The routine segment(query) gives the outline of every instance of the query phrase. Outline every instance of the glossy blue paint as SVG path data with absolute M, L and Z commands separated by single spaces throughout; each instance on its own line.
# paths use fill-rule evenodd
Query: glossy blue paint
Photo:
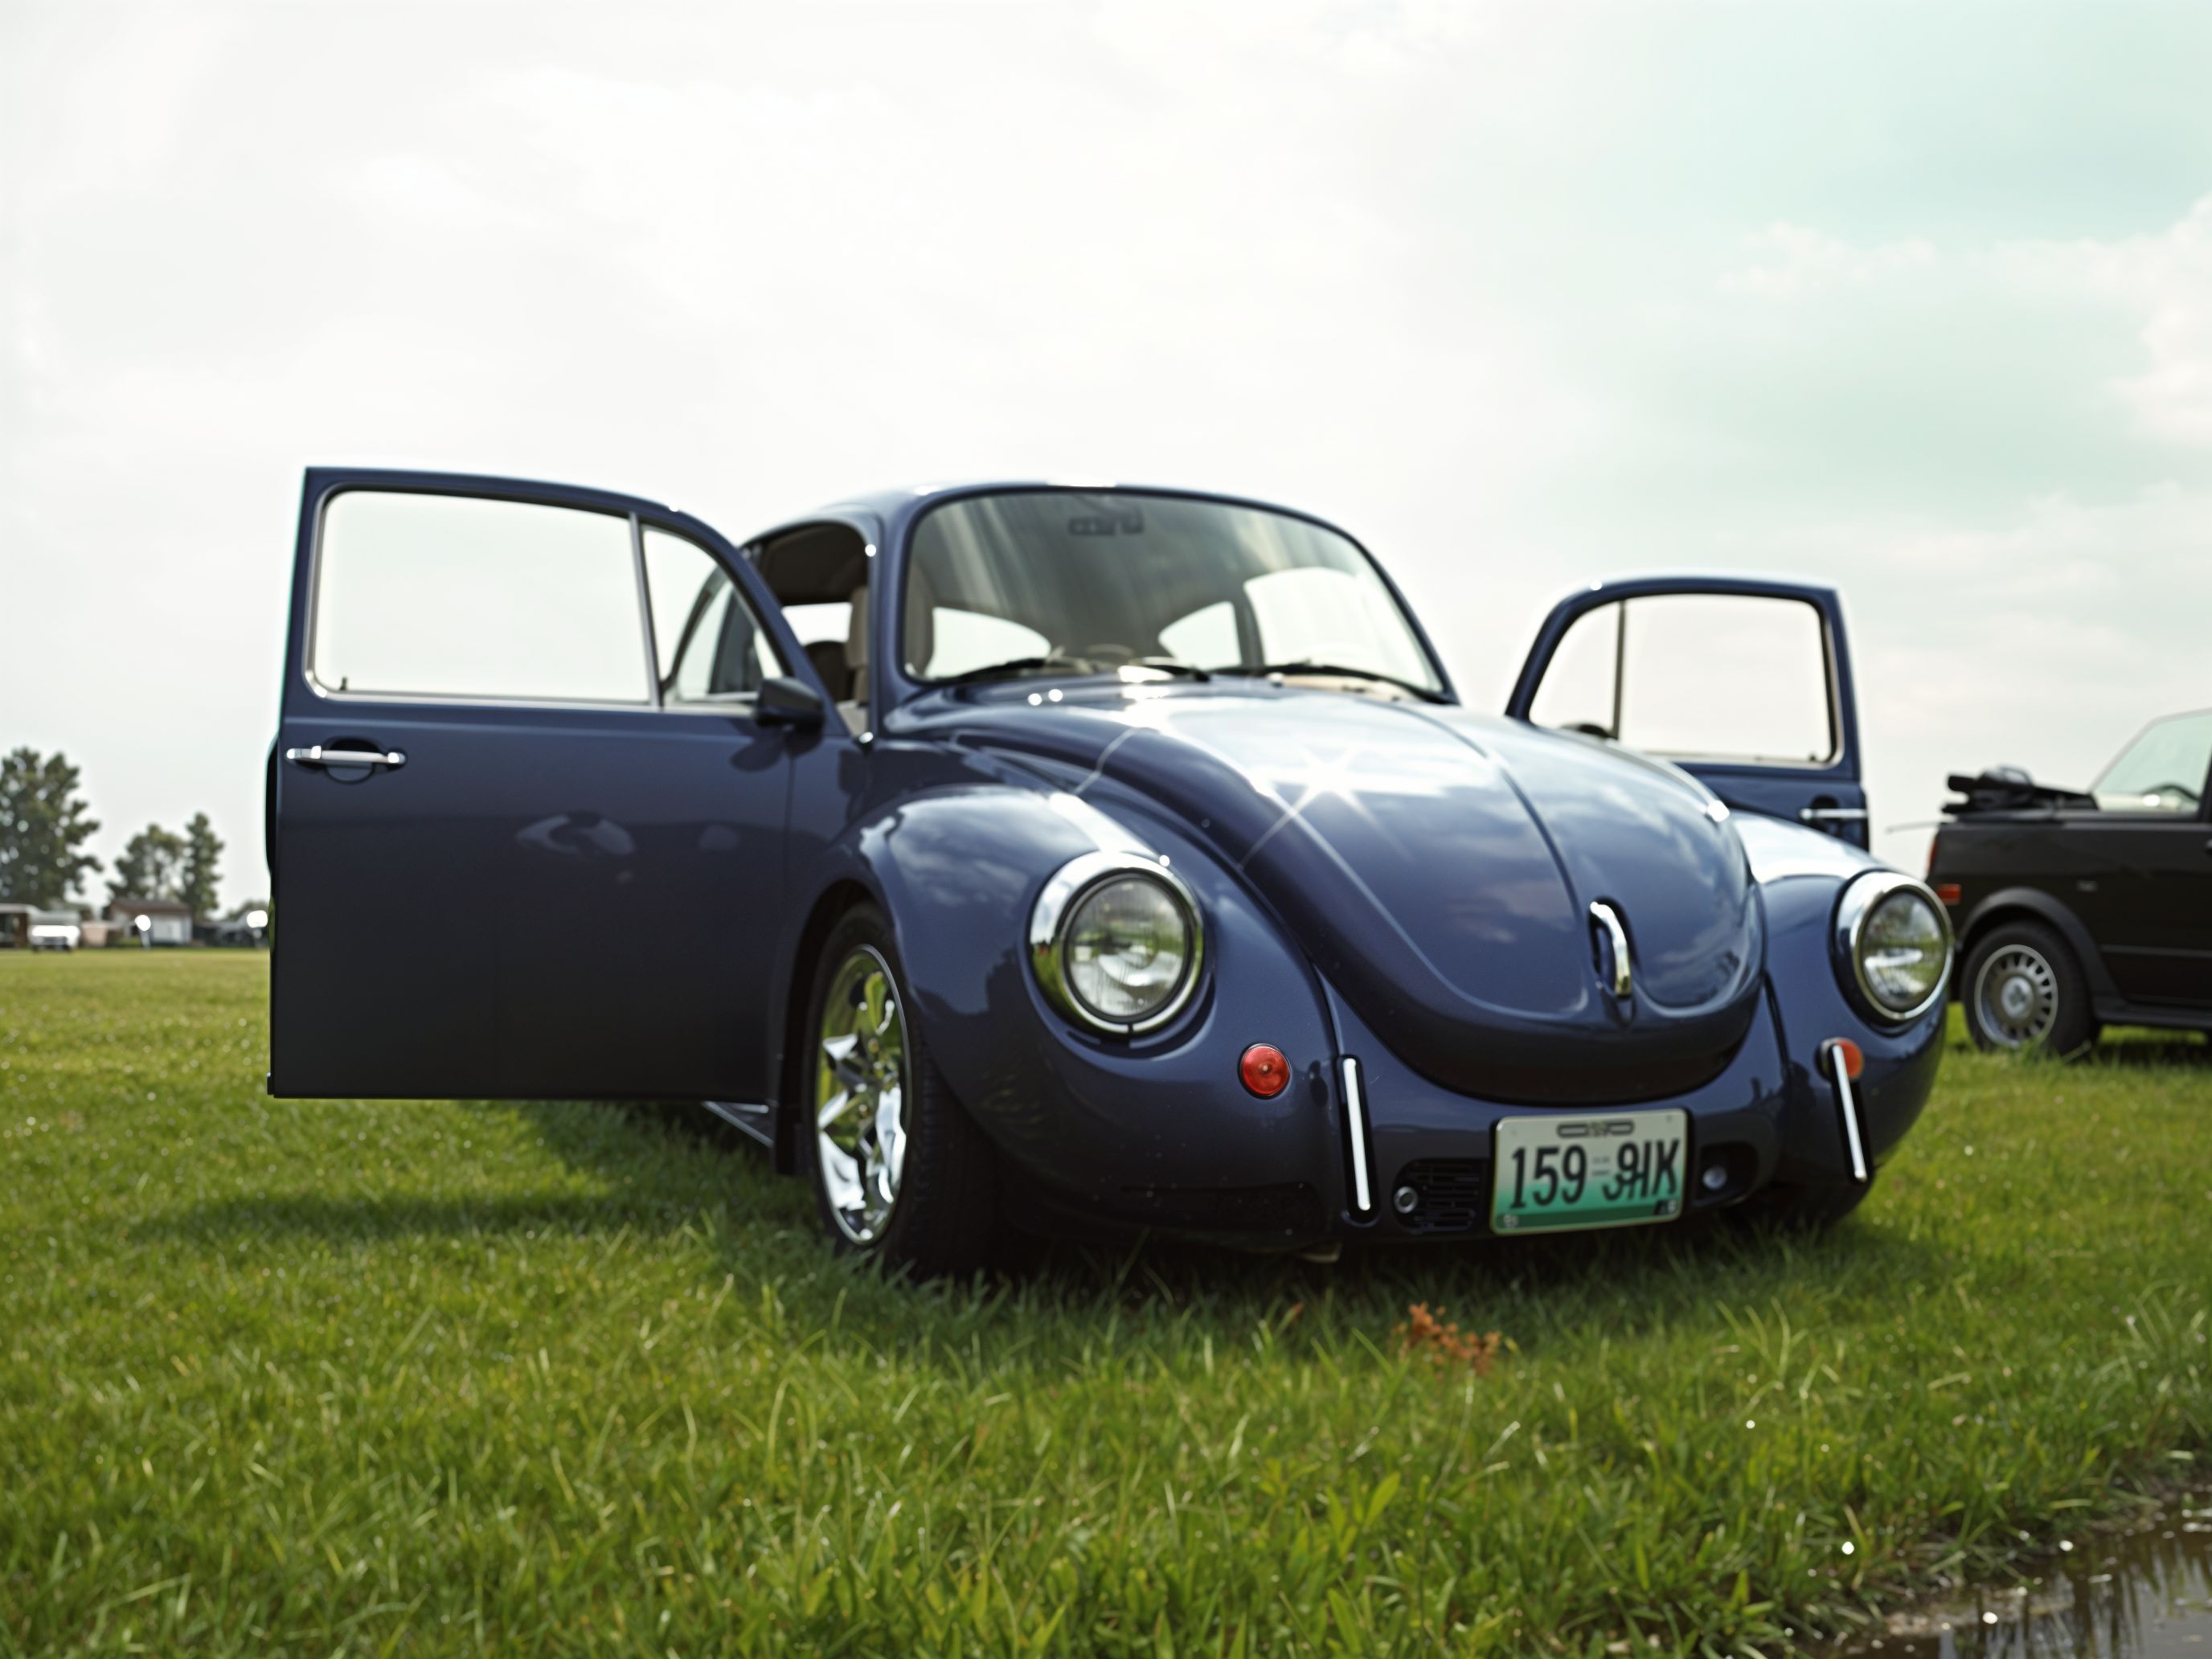
M 787 1149 L 809 1085 L 802 1022 L 814 947 L 841 907 L 866 896 L 890 919 L 916 1016 L 950 1084 L 1005 1158 L 1017 1214 L 1042 1226 L 1148 1225 L 1281 1247 L 1334 1236 L 1451 1237 L 1451 1230 L 1351 1204 L 1340 1059 L 1356 1056 L 1367 1079 L 1367 1141 L 1378 1199 L 1425 1163 L 1480 1179 L 1498 1121 L 1523 1112 L 1679 1105 L 1692 1114 L 1693 1151 L 1731 1157 L 1731 1202 L 1771 1182 L 1832 1185 L 1849 1179 L 1832 1098 L 1815 1065 L 1821 1042 L 1849 1036 L 1869 1056 L 1862 1089 L 1870 1149 L 1885 1157 L 1921 1109 L 1940 1048 L 1941 1012 L 1904 1030 L 1875 1028 L 1844 998 L 1829 934 L 1838 894 L 1867 855 L 1813 831 L 1723 811 L 1700 782 L 1612 745 L 1460 708 L 1245 680 L 1125 682 L 1103 676 L 925 688 L 900 672 L 894 640 L 908 538 L 929 507 L 985 487 L 860 498 L 793 523 L 848 523 L 875 546 L 869 631 L 879 677 L 870 733 L 763 728 L 742 714 L 334 699 L 311 682 L 304 661 L 321 504 L 342 488 L 429 489 L 584 507 L 678 531 L 726 564 L 763 615 L 789 673 L 824 691 L 740 549 L 695 520 L 634 496 L 445 475 L 316 471 L 307 480 L 278 749 L 355 738 L 408 751 L 405 768 L 354 780 L 272 766 L 273 870 L 286 923 L 277 946 L 271 1089 L 287 1094 L 684 1097 L 779 1102 Z M 1125 1040 L 1074 1028 L 1043 1000 L 1022 949 L 1030 905 L 1062 862 L 1100 846 L 1164 856 L 1196 893 L 1208 933 L 1203 982 L 1189 1006 L 1161 1030 Z M 1601 898 L 1626 919 L 1636 974 L 1626 999 L 1601 984 L 1588 906 Z M 1262 1102 L 1237 1082 L 1237 1059 L 1250 1042 L 1272 1042 L 1291 1060 L 1293 1085 Z M 1858 753 L 1839 619 L 1833 634 L 1850 780 Z M 1554 613 L 1533 672 L 1572 617 Z
M 762 1098 L 769 1055 L 759 1024 L 731 1014 L 768 1000 L 781 911 L 791 775 L 832 765 L 849 738 L 763 729 L 748 718 L 635 707 L 578 707 L 334 696 L 313 683 L 306 660 L 318 538 L 327 502 L 347 489 L 475 495 L 635 517 L 690 538 L 732 568 L 775 630 L 788 672 L 811 676 L 804 656 L 735 549 L 708 526 L 657 504 L 604 492 L 513 481 L 378 471 L 316 470 L 305 481 L 277 750 L 358 745 L 404 753 L 400 769 L 342 775 L 279 763 L 272 768 L 272 878 L 289 927 L 273 960 L 271 1090 L 290 1095 Z
M 1731 808 L 1802 822 L 1804 813 L 1856 813 L 1859 816 L 1824 820 L 1827 832 L 1859 848 L 1869 847 L 1853 674 L 1840 597 L 1832 588 L 1771 579 L 1726 574 L 1626 578 L 1594 583 L 1565 599 L 1547 615 L 1510 695 L 1506 711 L 1510 718 L 1528 721 L 1540 683 L 1569 628 L 1586 613 L 1626 600 L 1674 595 L 1737 596 L 1795 601 L 1811 605 L 1820 615 L 1834 719 L 1836 752 L 1832 763 L 1821 767 L 1775 766 L 1685 759 L 1679 763 L 1707 784 Z
M 1036 708 L 1021 685 L 935 691 L 908 704 L 885 728 L 1055 763 L 1195 828 L 1209 855 L 1238 872 L 1323 974 L 1372 1019 L 1386 1022 L 1407 1063 L 1443 1085 L 1507 1099 L 1615 1103 L 1672 1093 L 1712 1076 L 1749 1022 L 1759 991 L 1759 939 L 1748 873 L 1735 839 L 1680 777 L 1594 743 L 1430 705 L 1241 682 L 1171 689 L 1091 683 Z M 1603 898 L 1623 908 L 1643 970 L 1627 1003 L 1607 996 L 1596 980 L 1589 904 Z

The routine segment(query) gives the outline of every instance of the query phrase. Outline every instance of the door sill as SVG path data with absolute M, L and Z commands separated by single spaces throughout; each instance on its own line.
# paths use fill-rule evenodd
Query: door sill
M 2212 1009 L 2199 1009 L 2185 1006 L 2137 1003 L 2118 998 L 2094 998 L 2093 1011 L 2100 1024 L 2148 1027 L 2156 1029 L 2212 1031 Z

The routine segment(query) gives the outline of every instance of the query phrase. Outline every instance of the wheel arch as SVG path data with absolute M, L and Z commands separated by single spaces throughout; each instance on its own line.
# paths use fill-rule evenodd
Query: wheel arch
M 775 1121 L 774 1168 L 788 1174 L 798 1170 L 802 1115 L 811 1092 L 804 1066 L 809 1046 L 805 1026 L 822 951 L 832 930 L 857 904 L 874 904 L 888 923 L 916 1017 L 936 1029 L 961 1028 L 967 1047 L 982 1041 L 990 1023 L 992 969 L 1014 958 L 1026 906 L 1046 874 L 1095 842 L 1076 816 L 1054 809 L 1042 789 L 965 783 L 910 793 L 853 823 L 795 884 L 805 905 L 803 918 L 785 934 L 781 959 L 789 965 L 768 1012 Z M 963 1086 L 957 1046 L 945 1062 L 955 1090 Z
M 2036 921 L 2055 928 L 2072 951 L 2094 1000 L 2115 997 L 2118 994 L 2092 933 L 2067 905 L 2039 888 L 2014 887 L 1993 892 L 1979 902 L 1958 929 L 1957 970 L 1953 976 L 1952 994 L 1954 1000 L 1964 999 L 1966 963 L 1983 940 L 1996 928 L 2014 921 Z
M 817 896 L 793 943 L 778 1032 L 775 1066 L 777 1090 L 771 1165 L 778 1174 L 795 1174 L 798 1170 L 798 1121 L 806 1093 L 803 1066 L 808 1047 L 804 1028 L 811 1009 L 811 988 L 823 947 L 840 920 L 860 905 L 878 903 L 877 895 L 861 881 L 847 875 L 832 881 Z

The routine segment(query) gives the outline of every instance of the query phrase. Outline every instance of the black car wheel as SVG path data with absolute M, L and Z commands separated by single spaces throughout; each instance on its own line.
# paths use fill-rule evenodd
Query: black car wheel
M 2070 947 L 2053 928 L 2038 922 L 2021 921 L 2001 925 L 1977 941 L 1968 957 L 1962 981 L 1962 1002 L 1967 1030 L 1977 1045 L 1985 1050 L 2041 1050 L 2071 1056 L 2094 1042 L 2097 1030 L 2082 970 Z
M 873 906 L 860 906 L 842 917 L 825 943 L 810 1000 L 799 1143 L 823 1224 L 837 1247 L 920 1278 L 967 1274 L 984 1265 L 994 1228 L 994 1153 L 935 1066 L 904 984 L 888 924 Z

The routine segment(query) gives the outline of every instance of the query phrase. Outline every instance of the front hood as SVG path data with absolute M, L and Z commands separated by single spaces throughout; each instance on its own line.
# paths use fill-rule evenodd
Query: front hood
M 1170 809 L 1271 903 L 1326 976 L 1409 1066 L 1444 1086 L 1492 1100 L 1611 1104 L 1678 1093 L 1717 1076 L 1750 1027 L 1763 963 L 1760 913 L 1742 844 L 1702 789 L 1674 770 L 1593 741 L 1449 708 L 1254 685 L 1128 695 L 1069 693 L 1058 703 L 961 702 L 942 717 L 968 743 L 1080 767 Z M 1589 906 L 1598 900 L 1619 912 L 1631 940 L 1634 985 L 1627 1000 L 1601 985 Z

